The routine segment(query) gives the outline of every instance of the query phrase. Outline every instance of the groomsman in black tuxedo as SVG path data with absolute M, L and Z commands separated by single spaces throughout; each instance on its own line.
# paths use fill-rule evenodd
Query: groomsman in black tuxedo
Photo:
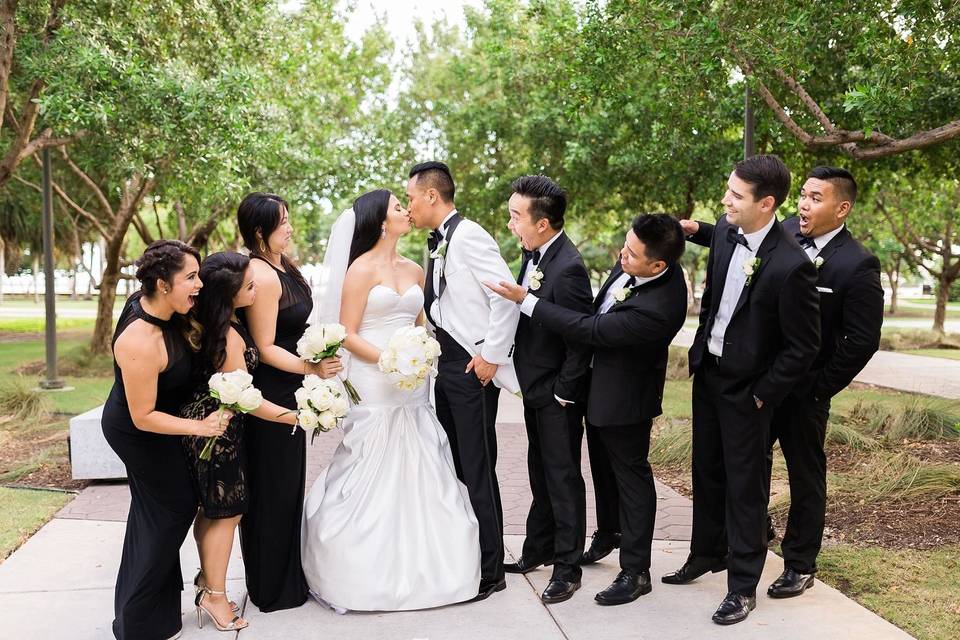
M 592 360 L 586 415 L 588 432 L 595 436 L 589 447 L 601 446 L 609 460 L 619 495 L 619 518 L 622 531 L 620 546 L 621 571 L 613 583 L 594 597 L 600 605 L 615 605 L 631 602 L 652 590 L 649 571 L 656 510 L 656 489 L 648 458 L 652 420 L 660 414 L 667 366 L 669 345 L 684 323 L 688 290 L 678 261 L 684 249 L 683 231 L 676 220 L 666 214 L 637 216 L 627 234 L 620 260 L 596 297 L 594 314 L 578 312 L 538 297 L 537 293 L 509 283 L 485 284 L 503 296 L 521 304 L 521 311 L 533 326 L 591 346 Z
M 580 586 L 581 570 L 578 563 L 585 539 L 585 487 L 581 471 L 582 409 L 585 400 L 590 353 L 587 345 L 573 342 L 521 315 L 515 339 L 514 365 L 523 395 L 524 416 L 528 438 L 528 472 L 533 499 L 526 522 L 526 535 L 521 556 L 516 562 L 503 565 L 506 572 L 524 574 L 542 565 L 554 565 L 552 577 L 540 598 L 547 604 L 568 600 Z M 508 206 L 510 218 L 508 227 L 520 239 L 524 256 L 517 282 L 540 298 L 576 312 L 587 313 L 591 307 L 592 293 L 588 274 L 578 250 L 563 230 L 567 198 L 562 189 L 546 176 L 523 176 L 513 183 Z
M 789 193 L 790 172 L 777 156 L 759 155 L 738 162 L 729 177 L 723 203 L 726 215 L 718 221 L 712 238 L 699 325 L 689 356 L 693 385 L 693 526 L 690 555 L 682 568 L 661 578 L 667 584 L 686 584 L 708 571 L 728 570 L 728 593 L 712 617 L 717 624 L 732 624 L 744 620 L 756 605 L 755 594 L 766 556 L 766 513 L 769 494 L 767 461 L 773 412 L 808 372 L 820 347 L 819 307 L 814 264 L 778 222 L 775 213 Z
M 817 269 L 821 317 L 821 347 L 812 367 L 775 411 L 772 422 L 771 443 L 779 441 L 788 469 L 791 502 L 785 534 L 781 546 L 785 569 L 768 589 L 768 595 L 775 598 L 797 597 L 813 584 L 817 557 L 821 546 L 826 508 L 826 460 L 824 445 L 831 398 L 846 387 L 863 368 L 880 346 L 884 294 L 880 285 L 880 262 L 852 236 L 844 224 L 856 201 L 857 183 L 846 169 L 820 166 L 810 172 L 801 190 L 797 216 L 784 220 L 783 229 L 798 242 Z M 683 224 L 694 242 L 708 244 L 713 231 L 712 225 L 693 222 Z

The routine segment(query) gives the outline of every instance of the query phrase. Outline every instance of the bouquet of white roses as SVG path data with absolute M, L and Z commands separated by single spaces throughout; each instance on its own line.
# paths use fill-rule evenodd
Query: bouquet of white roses
M 436 362 L 441 352 L 440 344 L 421 326 L 410 326 L 398 329 L 390 339 L 387 346 L 381 353 L 378 364 L 380 370 L 386 373 L 396 387 L 403 390 L 412 390 L 417 388 L 431 375 L 437 375 Z
M 246 371 L 241 368 L 229 373 L 216 373 L 211 376 L 208 382 L 210 396 L 219 401 L 219 412 L 228 409 L 236 413 L 248 413 L 259 408 L 263 400 L 261 392 L 252 385 L 252 376 Z M 218 436 L 210 436 L 207 440 L 199 456 L 203 460 L 210 460 L 214 443 Z
M 316 363 L 336 355 L 347 337 L 345 327 L 338 323 L 329 323 L 309 326 L 297 343 L 297 352 L 301 359 Z M 344 388 L 353 404 L 360 404 L 361 398 L 353 386 L 346 377 L 342 378 Z
M 314 374 L 305 376 L 303 386 L 295 392 L 297 408 L 298 425 L 305 430 L 312 429 L 311 445 L 319 432 L 326 432 L 332 430 L 347 413 L 349 408 L 349 404 L 337 384 L 331 380 L 321 378 Z

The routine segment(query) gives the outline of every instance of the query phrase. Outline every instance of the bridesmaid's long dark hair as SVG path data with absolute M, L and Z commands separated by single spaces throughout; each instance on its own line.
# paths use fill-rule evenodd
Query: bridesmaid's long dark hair
M 193 311 L 195 319 L 202 328 L 199 343 L 199 359 L 196 369 L 200 375 L 207 376 L 219 370 L 225 361 L 227 336 L 233 311 L 233 300 L 243 285 L 245 274 L 249 266 L 250 260 L 247 256 L 233 252 L 220 252 L 209 255 L 200 266 L 199 276 L 204 285 L 197 298 L 197 304 Z
M 237 217 L 239 230 L 245 246 L 252 256 L 259 256 L 265 258 L 263 248 L 267 238 L 280 226 L 284 209 L 290 216 L 290 208 L 287 202 L 280 196 L 272 193 L 254 192 L 245 196 L 238 207 Z M 305 290 L 310 291 L 310 287 L 293 261 L 281 253 L 281 265 Z M 262 241 L 258 240 L 257 233 L 258 229 L 262 236 Z
M 383 225 L 386 219 L 389 202 L 392 192 L 386 189 L 378 189 L 363 194 L 354 201 L 353 206 L 355 217 L 355 226 L 349 256 L 348 264 L 352 264 L 358 257 L 373 248 L 381 236 Z

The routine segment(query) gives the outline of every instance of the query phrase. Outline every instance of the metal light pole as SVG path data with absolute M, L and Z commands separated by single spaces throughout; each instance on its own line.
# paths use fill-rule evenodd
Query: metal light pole
M 45 330 L 46 352 L 46 379 L 40 382 L 40 388 L 48 390 L 64 389 L 64 383 L 57 374 L 56 329 L 54 260 L 53 253 L 54 237 L 50 167 L 50 155 L 49 148 L 44 148 L 42 152 L 42 193 L 43 197 L 42 226 L 44 256 L 45 288 L 45 313 L 46 317 Z
M 748 84 L 745 90 L 744 107 L 744 159 L 751 157 L 755 155 L 754 135 L 754 120 L 751 102 L 751 92 Z

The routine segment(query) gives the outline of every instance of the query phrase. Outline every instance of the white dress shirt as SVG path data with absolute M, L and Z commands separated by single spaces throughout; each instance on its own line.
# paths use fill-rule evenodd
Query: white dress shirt
M 527 262 L 521 278 L 521 285 L 528 289 L 529 287 L 530 276 L 538 266 L 533 264 L 533 260 L 532 259 Z M 537 249 L 540 253 L 540 260 L 542 260 L 548 248 L 564 233 L 561 229 L 539 247 Z
M 444 267 L 445 258 L 441 257 L 435 260 L 433 272 L 433 287 L 436 297 L 434 301 L 434 305 L 431 309 L 432 317 L 436 318 L 437 322 L 435 326 L 442 327 L 442 318 L 439 316 L 437 303 L 439 299 L 440 278 Z M 441 234 L 442 242 L 446 241 L 447 236 L 445 226 L 452 217 L 458 213 L 455 207 L 451 212 L 447 214 L 436 230 Z
M 842 231 L 845 225 L 841 225 L 841 226 L 825 234 L 818 236 L 813 239 L 815 245 L 803 248 L 812 262 L 826 245 L 838 234 Z
M 712 326 L 708 341 L 708 349 L 710 353 L 718 357 L 722 357 L 725 332 L 730 321 L 746 281 L 743 265 L 747 260 L 753 258 L 774 224 L 776 218 L 772 216 L 769 222 L 760 230 L 744 235 L 750 248 L 737 243 L 731 256 L 717 313 Z M 742 233 L 742 229 L 738 228 L 738 232 Z M 727 242 L 725 238 L 720 242 Z

